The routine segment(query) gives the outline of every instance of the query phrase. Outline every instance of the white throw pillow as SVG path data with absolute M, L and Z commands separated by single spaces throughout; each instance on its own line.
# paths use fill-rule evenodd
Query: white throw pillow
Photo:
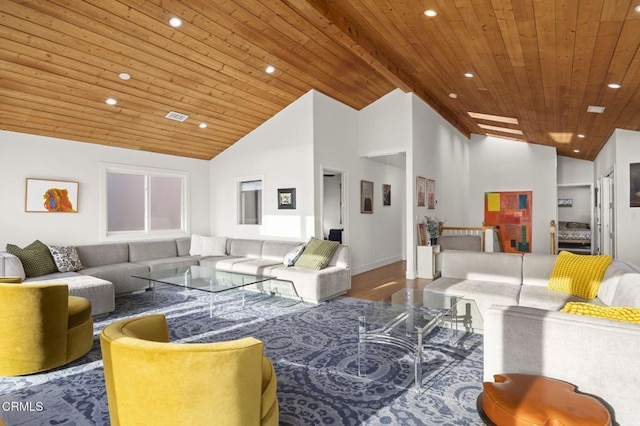
M 194 256 L 202 255 L 204 242 L 204 239 L 209 237 L 200 236 L 202 235 L 193 234 L 191 237 L 191 241 L 189 255 Z
M 226 249 L 227 237 L 212 236 L 210 237 L 204 237 L 203 241 L 202 252 L 203 256 L 226 256 Z
M 305 244 L 301 244 L 290 251 L 284 256 L 283 260 L 283 264 L 288 267 L 293 266 L 303 252 L 305 248 Z

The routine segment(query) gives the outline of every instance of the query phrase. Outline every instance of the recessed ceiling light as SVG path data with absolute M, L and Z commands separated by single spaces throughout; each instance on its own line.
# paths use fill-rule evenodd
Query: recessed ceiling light
M 117 104 L 117 100 L 113 98 L 108 98 L 104 101 L 109 105 L 115 105 Z
M 122 80 L 129 80 L 131 78 L 130 74 L 124 72 L 119 74 L 119 78 Z
M 577 149 L 574 149 L 573 151 L 574 153 L 578 153 L 581 151 Z
M 621 87 L 621 85 L 616 83 L 612 83 L 608 84 L 608 87 L 613 89 L 617 89 Z
M 275 67 L 271 65 L 269 65 L 265 68 L 265 72 L 269 74 L 273 74 L 271 73 L 275 72 Z
M 605 109 L 605 107 L 600 106 L 596 106 L 590 105 L 587 110 L 588 112 L 595 113 L 603 113 Z
M 201 123 L 200 122 L 199 127 L 203 129 L 207 127 L 207 124 L 205 123 Z
M 177 28 L 181 26 L 182 25 L 182 21 L 180 18 L 176 17 L 173 17 L 169 19 L 169 25 L 172 27 Z
M 640 13 L 640 5 L 639 5 L 635 7 L 635 11 L 639 13 Z
M 433 17 L 437 16 L 437 12 L 435 10 L 429 9 L 424 11 L 424 15 L 428 16 L 429 17 Z
M 583 134 L 578 134 L 577 137 L 580 138 L 585 138 L 585 135 Z
M 449 95 L 448 96 L 453 99 L 457 99 L 458 95 L 455 93 L 449 93 Z
M 470 78 L 474 77 L 474 74 L 469 72 L 468 72 L 464 74 L 465 77 Z

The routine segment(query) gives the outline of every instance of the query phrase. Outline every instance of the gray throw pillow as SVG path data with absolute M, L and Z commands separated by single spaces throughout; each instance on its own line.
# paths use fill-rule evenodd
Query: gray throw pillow
M 305 244 L 301 244 L 290 251 L 284 256 L 283 260 L 283 264 L 288 267 L 294 265 L 303 252 L 305 248 Z

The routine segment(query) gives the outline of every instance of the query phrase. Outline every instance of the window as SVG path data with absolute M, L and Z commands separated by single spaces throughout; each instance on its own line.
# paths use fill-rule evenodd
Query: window
M 187 177 L 186 173 L 164 170 L 137 168 L 126 166 L 109 165 L 103 167 L 103 189 L 105 208 L 105 218 L 102 222 L 103 234 L 107 239 L 157 237 L 181 235 L 187 235 L 187 206 L 186 199 Z
M 241 181 L 239 187 L 239 210 L 238 224 L 261 224 L 262 212 L 262 180 L 252 180 L 250 181 Z

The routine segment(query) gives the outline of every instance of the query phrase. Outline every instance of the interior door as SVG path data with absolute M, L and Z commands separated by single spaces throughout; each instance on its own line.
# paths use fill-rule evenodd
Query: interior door
M 601 254 L 607 254 L 615 257 L 615 252 L 614 205 L 614 177 L 613 172 L 602 178 L 601 193 L 601 227 L 600 231 L 601 249 Z

